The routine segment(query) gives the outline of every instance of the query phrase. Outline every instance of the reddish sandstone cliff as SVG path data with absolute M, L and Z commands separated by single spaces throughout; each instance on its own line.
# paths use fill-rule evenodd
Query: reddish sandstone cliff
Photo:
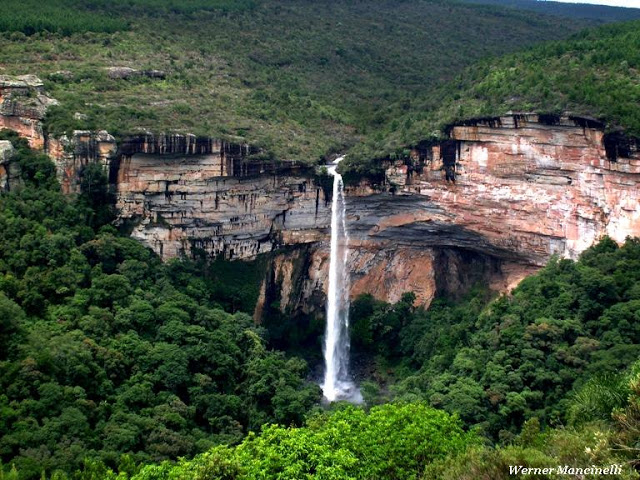
M 449 231 L 457 245 L 537 265 L 543 265 L 552 254 L 573 258 L 606 234 L 621 243 L 627 235 L 640 236 L 640 194 L 638 190 L 640 179 L 640 157 L 635 143 L 622 137 L 612 140 L 605 137 L 603 124 L 578 118 L 547 118 L 536 115 L 513 115 L 452 126 L 450 140 L 424 153 L 414 152 L 414 161 L 391 166 L 387 171 L 387 177 L 396 183 L 396 195 L 413 199 L 416 207 L 388 213 L 382 220 L 364 225 L 371 237 L 399 236 L 415 238 L 422 243 L 446 244 L 450 240 L 439 238 L 442 233 Z M 452 178 L 446 181 L 447 170 Z
M 460 292 L 478 280 L 504 291 L 546 262 L 554 254 L 572 258 L 606 234 L 621 242 L 628 235 L 640 235 L 640 157 L 637 142 L 619 133 L 606 134 L 603 124 L 589 119 L 526 114 L 468 121 L 451 127 L 448 140 L 414 150 L 408 159 L 387 164 L 384 186 L 364 184 L 348 189 L 347 207 L 353 294 L 366 293 L 394 302 L 407 290 L 416 292 L 419 304 L 428 304 L 438 291 Z M 249 259 L 263 253 L 274 252 L 262 288 L 264 301 L 276 301 L 284 312 L 308 312 L 310 304 L 320 304 L 326 288 L 330 192 L 310 166 L 268 160 L 250 146 L 187 135 L 138 134 L 117 141 L 106 132 L 77 131 L 58 139 L 45 139 L 42 128 L 43 110 L 54 101 L 45 96 L 41 82 L 32 77 L 0 78 L 0 127 L 12 128 L 29 139 L 31 146 L 45 149 L 55 161 L 64 191 L 75 192 L 83 166 L 98 161 L 107 171 L 117 195 L 120 221 L 130 224 L 133 236 L 165 258 L 200 253 L 234 259 Z M 7 177 L 8 163 L 3 161 L 3 178 Z
M 605 134 L 604 125 L 590 119 L 519 114 L 468 122 L 450 127 L 450 140 L 414 151 L 410 159 L 389 163 L 384 187 L 365 184 L 350 188 L 347 205 L 349 222 L 352 295 L 367 292 L 390 301 L 396 301 L 404 291 L 412 290 L 417 293 L 419 303 L 428 304 L 438 289 L 453 293 L 476 281 L 485 281 L 498 290 L 507 290 L 548 261 L 552 254 L 573 258 L 607 234 L 620 243 L 628 236 L 640 236 L 640 158 L 637 142 L 618 133 Z M 326 256 L 326 245 L 322 244 L 315 256 Z M 324 282 L 316 277 L 316 287 Z
M 27 75 L 16 77 L 0 75 L 0 129 L 7 128 L 15 131 L 29 140 L 31 148 L 45 148 L 45 139 L 42 124 L 47 108 L 58 103 L 46 95 L 42 81 L 34 75 Z

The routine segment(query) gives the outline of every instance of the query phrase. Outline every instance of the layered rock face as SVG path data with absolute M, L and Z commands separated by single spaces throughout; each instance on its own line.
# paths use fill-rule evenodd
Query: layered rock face
M 9 191 L 11 188 L 18 173 L 16 168 L 11 161 L 14 153 L 14 149 L 10 141 L 0 141 L 0 191 L 4 190 Z
M 407 291 L 415 291 L 418 304 L 427 305 L 437 293 L 459 294 L 476 281 L 506 291 L 555 255 L 573 258 L 606 234 L 621 242 L 627 235 L 640 236 L 640 158 L 638 142 L 619 133 L 604 134 L 604 125 L 589 119 L 543 115 L 509 115 L 503 117 L 469 121 L 450 127 L 449 140 L 415 149 L 409 159 L 386 163 L 386 179 L 381 186 L 365 182 L 347 189 L 347 208 L 350 245 L 351 296 L 365 292 L 394 303 Z M 188 135 L 155 135 L 143 133 L 116 141 L 108 132 L 77 131 L 58 139 L 45 139 L 41 123 L 46 107 L 54 102 L 44 94 L 41 81 L 33 77 L 0 78 L 0 126 L 16 130 L 36 148 L 43 148 L 54 159 L 64 191 L 77 192 L 83 167 L 95 161 L 103 165 L 116 192 L 121 223 L 128 225 L 134 237 L 166 259 L 180 255 L 221 256 L 228 259 L 251 259 L 268 252 L 271 256 L 262 288 L 262 305 L 277 302 L 283 312 L 307 314 L 321 309 L 327 286 L 331 187 L 326 178 L 316 176 L 312 167 L 265 159 L 255 147 Z M 12 175 L 7 146 L 0 160 L 0 188 L 8 188 Z
M 68 193 L 78 193 L 79 185 L 83 168 L 90 163 L 100 163 L 106 171 L 110 172 L 110 179 L 112 169 L 117 168 L 118 158 L 118 148 L 115 138 L 105 131 L 94 132 L 90 131 L 75 131 L 70 136 L 64 135 L 58 138 L 48 138 L 45 144 L 46 150 L 49 155 L 55 162 L 57 173 L 63 192 Z
M 428 304 L 438 291 L 453 294 L 463 292 L 471 283 L 481 281 L 500 291 L 508 290 L 548 261 L 552 255 L 573 258 L 606 235 L 621 243 L 628 236 L 640 236 L 640 156 L 637 141 L 616 133 L 604 135 L 604 125 L 590 119 L 521 114 L 466 122 L 451 127 L 448 141 L 414 150 L 409 160 L 388 163 L 385 185 L 360 184 L 349 189 L 347 206 L 349 222 L 352 294 L 369 293 L 389 301 L 397 301 L 403 292 L 411 290 L 417 293 L 417 303 Z M 326 256 L 326 245 L 314 254 Z M 315 289 L 326 281 L 316 277 Z
M 413 161 L 390 166 L 386 177 L 395 180 L 396 200 L 375 196 L 355 199 L 352 203 L 356 220 L 353 226 L 372 238 L 397 238 L 404 243 L 412 243 L 456 246 L 524 264 L 543 265 L 552 254 L 573 258 L 606 234 L 621 243 L 628 236 L 640 235 L 640 194 L 638 190 L 640 179 L 640 157 L 636 143 L 618 135 L 613 138 L 604 135 L 604 126 L 593 121 L 577 118 L 543 117 L 536 115 L 514 115 L 452 126 L 450 140 L 423 152 L 414 152 Z M 381 221 L 361 213 L 368 211 L 357 204 L 372 205 L 372 201 L 393 205 Z M 374 206 L 377 213 L 385 206 Z
M 31 148 L 43 149 L 45 145 L 45 137 L 42 124 L 47 108 L 52 105 L 59 103 L 46 95 L 42 81 L 34 75 L 27 75 L 15 77 L 0 75 L 0 129 L 6 128 L 16 131 L 22 136 L 28 139 Z
M 117 177 L 118 205 L 121 218 L 135 223 L 132 235 L 151 247 L 163 257 L 168 258 L 183 254 L 189 255 L 199 253 L 231 259 L 249 259 L 280 246 L 320 241 L 329 222 L 330 212 L 322 188 L 314 183 L 312 171 L 290 163 L 250 162 L 245 157 L 250 148 L 213 141 L 208 152 L 195 154 L 183 153 L 160 154 L 154 149 L 121 157 Z

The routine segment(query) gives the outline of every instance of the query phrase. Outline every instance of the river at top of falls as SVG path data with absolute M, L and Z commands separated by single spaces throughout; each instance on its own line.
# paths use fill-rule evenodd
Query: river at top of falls
M 346 226 L 346 209 L 344 193 L 344 186 L 342 177 L 336 170 L 338 163 L 345 157 L 339 157 L 328 168 L 328 173 L 333 176 L 329 280 L 326 311 L 327 317 L 324 344 L 325 373 L 322 388 L 325 399 L 329 402 L 344 400 L 354 403 L 362 403 L 362 395 L 349 375 L 349 358 L 350 352 L 349 329 L 349 274 L 347 269 L 348 233 Z

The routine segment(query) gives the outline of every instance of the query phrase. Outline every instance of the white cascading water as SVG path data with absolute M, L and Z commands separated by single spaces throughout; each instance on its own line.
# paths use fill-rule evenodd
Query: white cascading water
M 333 176 L 329 281 L 327 303 L 327 318 L 324 347 L 325 373 L 322 388 L 324 396 L 328 402 L 344 400 L 356 403 L 362 403 L 362 397 L 359 390 L 351 379 L 348 371 L 350 346 L 349 337 L 349 276 L 347 270 L 348 233 L 346 227 L 346 209 L 342 176 L 336 172 L 337 164 L 345 157 L 338 157 L 328 169 L 329 174 Z

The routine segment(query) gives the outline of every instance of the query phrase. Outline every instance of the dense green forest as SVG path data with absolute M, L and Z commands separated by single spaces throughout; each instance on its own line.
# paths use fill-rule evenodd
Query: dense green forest
M 457 304 L 442 298 L 427 310 L 413 307 L 414 294 L 408 293 L 394 306 L 363 295 L 351 307 L 352 346 L 358 355 L 369 356 L 375 365 L 372 378 L 361 384 L 368 410 L 346 405 L 309 416 L 304 427 L 265 426 L 258 435 L 252 434 L 235 447 L 219 446 L 192 460 L 143 467 L 132 479 L 207 478 L 319 478 L 342 479 L 399 478 L 446 479 L 509 478 L 509 465 L 590 467 L 614 464 L 624 466 L 618 478 L 637 478 L 637 448 L 640 438 L 640 239 L 628 239 L 621 247 L 608 238 L 585 252 L 578 261 L 553 259 L 541 272 L 524 280 L 510 295 L 494 298 L 480 286 Z M 597 472 L 573 478 L 602 478 Z M 540 475 L 533 478 L 555 478 L 555 474 Z
M 46 127 L 55 134 L 74 129 L 105 129 L 118 136 L 140 130 L 188 132 L 248 142 L 263 147 L 274 157 L 314 163 L 332 152 L 343 151 L 392 121 L 397 112 L 386 107 L 393 104 L 403 111 L 416 111 L 414 105 L 478 59 L 514 51 L 541 41 L 563 38 L 594 22 L 581 19 L 570 19 L 445 0 L 286 1 L 266 0 L 122 0 L 110 1 L 48 0 L 4 0 L 0 16 L 0 74 L 36 74 L 46 81 L 47 91 L 62 104 L 50 111 Z M 127 67 L 164 72 L 160 77 L 135 76 L 127 79 L 111 77 L 107 67 Z
M 395 306 L 364 296 L 352 304 L 352 332 L 354 349 L 376 356 L 380 371 L 397 370 L 396 380 L 377 397 L 381 385 L 371 385 L 369 403 L 376 403 L 385 395 L 404 400 L 424 400 L 436 407 L 458 413 L 467 425 L 474 425 L 495 440 L 509 440 L 517 433 L 528 418 L 535 417 L 544 425 L 566 424 L 568 420 L 567 402 L 573 391 L 594 377 L 611 375 L 624 370 L 640 357 L 640 239 L 630 239 L 621 247 L 607 238 L 581 255 L 580 261 L 554 260 L 537 274 L 526 279 L 509 295 L 490 301 L 487 292 L 477 288 L 464 302 L 453 304 L 445 299 L 438 300 L 427 310 L 413 309 L 411 294 Z
M 234 274 L 225 270 L 225 283 L 219 282 L 215 263 L 208 272 L 186 260 L 164 264 L 150 251 L 104 223 L 112 220 L 106 178 L 100 166 L 89 166 L 82 172 L 82 194 L 76 197 L 64 197 L 55 178 L 55 168 L 47 157 L 32 151 L 12 134 L 1 134 L 16 144 L 22 185 L 0 195 L 0 455 L 3 463 L 17 467 L 21 478 L 40 478 L 40 472 L 71 471 L 80 468 L 86 458 L 115 466 L 192 455 L 220 443 L 235 442 L 267 422 L 299 424 L 320 395 L 318 387 L 305 382 L 306 362 L 266 348 L 262 331 L 245 312 L 226 313 L 222 308 L 245 307 L 245 292 L 235 287 Z M 241 267 L 237 278 L 250 278 Z
M 580 3 L 577 5 L 574 3 L 564 3 L 556 1 L 538 0 L 463 0 L 464 2 L 481 4 L 506 6 L 519 9 L 530 10 L 535 12 L 573 18 L 582 18 L 589 19 L 601 22 L 607 22 L 626 21 L 636 19 L 640 19 L 640 10 L 636 8 L 624 8 L 595 4 Z
M 0 32 L 17 32 L 32 36 L 37 33 L 50 33 L 68 36 L 81 33 L 92 32 L 110 33 L 133 29 L 131 18 L 137 15 L 152 16 L 164 16 L 174 14 L 195 14 L 199 12 L 220 12 L 224 13 L 241 11 L 253 8 L 256 4 L 251 0 L 94 0 L 89 1 L 75 0 L 56 0 L 43 3 L 33 0 L 14 1 L 8 0 L 5 4 L 5 9 L 0 17 Z
M 318 412 L 309 417 L 304 427 L 265 426 L 259 435 L 251 434 L 236 447 L 218 446 L 191 460 L 145 466 L 133 474 L 121 473 L 119 477 L 111 470 L 89 465 L 84 472 L 99 472 L 100 478 L 141 480 L 190 479 L 196 480 L 278 478 L 284 480 L 311 478 L 335 480 L 402 479 L 440 480 L 505 480 L 509 478 L 534 478 L 539 480 L 557 478 L 558 473 L 519 475 L 509 474 L 509 467 L 521 465 L 531 468 L 573 468 L 565 474 L 567 478 L 593 479 L 604 478 L 598 471 L 577 472 L 576 469 L 619 467 L 618 473 L 605 478 L 635 479 L 639 476 L 632 466 L 637 465 L 638 425 L 640 421 L 640 362 L 631 369 L 618 376 L 620 399 L 612 403 L 598 382 L 579 392 L 591 402 L 581 401 L 578 394 L 573 405 L 585 412 L 597 410 L 606 420 L 575 422 L 573 426 L 541 431 L 539 421 L 534 417 L 525 424 L 521 432 L 507 444 L 500 446 L 488 446 L 476 432 L 464 430 L 458 418 L 420 403 L 394 403 L 373 407 L 367 413 L 358 407 L 342 406 L 330 412 Z
M 99 167 L 87 166 L 82 175 L 82 193 L 74 197 L 61 194 L 52 163 L 13 134 L 3 133 L 16 147 L 21 182 L 0 195 L 0 447 L 4 478 L 151 479 L 178 478 L 420 478 L 505 478 L 509 464 L 542 465 L 569 462 L 577 467 L 609 462 L 632 466 L 640 439 L 640 364 L 640 239 L 628 239 L 622 247 L 607 238 L 584 253 L 578 261 L 556 259 L 509 294 L 496 299 L 480 286 L 459 302 L 439 298 L 428 310 L 414 307 L 412 292 L 394 306 L 363 295 L 351 305 L 351 331 L 354 353 L 370 359 L 372 375 L 361 385 L 367 406 L 320 409 L 320 388 L 306 381 L 307 367 L 304 360 L 270 349 L 264 333 L 244 311 L 224 312 L 251 308 L 251 294 L 237 289 L 231 269 L 184 260 L 162 264 L 154 254 L 108 225 L 113 215 L 105 175 Z M 621 478 L 638 478 L 627 466 Z M 238 278 L 248 278 L 250 270 L 240 269 Z

